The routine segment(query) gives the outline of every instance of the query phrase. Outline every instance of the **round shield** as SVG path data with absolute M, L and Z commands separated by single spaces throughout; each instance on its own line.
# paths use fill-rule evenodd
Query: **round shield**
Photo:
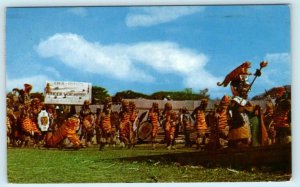
M 152 130 L 152 124 L 150 122 L 146 121 L 145 121 L 141 123 L 138 129 L 138 139 L 143 140 L 143 141 L 150 137 Z
M 45 111 L 47 110 L 41 110 L 41 111 L 38 115 L 38 125 L 41 131 L 44 131 L 42 132 L 48 131 L 48 130 L 50 123 L 49 116 L 47 112 Z

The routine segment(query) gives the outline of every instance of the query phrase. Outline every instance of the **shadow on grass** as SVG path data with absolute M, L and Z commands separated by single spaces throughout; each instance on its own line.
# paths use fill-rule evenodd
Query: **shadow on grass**
M 183 165 L 200 165 L 208 168 L 217 166 L 234 168 L 239 169 L 250 169 L 254 167 L 261 168 L 268 168 L 268 170 L 276 171 L 282 171 L 291 173 L 291 144 L 278 146 L 278 145 L 262 147 L 257 147 L 234 149 L 230 149 L 228 148 L 220 150 L 211 150 L 188 152 L 170 152 L 165 154 L 144 156 L 136 156 L 123 158 L 119 159 L 122 161 L 137 162 L 149 162 L 149 160 L 152 162 L 158 162 L 162 164 L 176 164 L 180 166 Z

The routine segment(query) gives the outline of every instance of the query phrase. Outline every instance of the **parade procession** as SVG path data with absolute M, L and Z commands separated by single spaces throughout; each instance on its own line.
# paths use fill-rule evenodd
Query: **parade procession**
M 216 86 L 224 88 L 224 96 L 218 100 L 211 100 L 206 97 L 194 102 L 198 106 L 185 106 L 184 102 L 175 101 L 171 99 L 161 100 L 144 100 L 140 102 L 136 99 L 121 98 L 121 103 L 113 103 L 113 96 L 106 97 L 100 105 L 92 103 L 92 83 L 55 81 L 46 82 L 44 92 L 40 98 L 34 96 L 31 91 L 34 86 L 27 81 L 22 88 L 14 88 L 6 97 L 6 110 L 7 146 L 16 148 L 55 149 L 72 149 L 76 150 L 94 147 L 101 151 L 108 149 L 139 149 L 139 145 L 147 145 L 149 150 L 160 149 L 174 150 L 179 149 L 194 149 L 198 151 L 247 148 L 254 147 L 266 147 L 274 145 L 283 145 L 291 143 L 291 92 L 285 87 L 276 87 L 267 93 L 259 102 L 250 100 L 248 96 L 251 91 L 252 87 L 263 73 L 264 68 L 268 68 L 268 62 L 262 61 L 254 73 L 248 72 L 253 63 L 246 61 L 227 74 L 222 82 L 216 82 Z

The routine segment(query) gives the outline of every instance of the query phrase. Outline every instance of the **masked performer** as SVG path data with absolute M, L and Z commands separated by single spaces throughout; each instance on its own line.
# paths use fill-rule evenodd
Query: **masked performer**
M 81 142 L 76 132 L 76 128 L 77 130 L 80 122 L 80 121 L 77 115 L 75 113 L 75 115 L 69 118 L 65 121 L 63 123 L 57 130 L 53 133 L 49 131 L 48 132 L 45 138 L 46 142 L 46 147 L 58 147 L 62 143 L 65 138 L 68 138 L 73 145 L 74 150 L 75 149 L 78 149 L 82 147 L 82 146 Z
M 158 134 L 159 120 L 160 114 L 158 106 L 158 103 L 156 102 L 155 101 L 152 105 L 151 109 L 149 110 L 148 119 L 152 125 L 151 139 L 152 145 L 152 149 L 155 149 L 156 140 L 157 132 Z
M 192 143 L 190 138 L 190 134 L 192 130 L 192 125 L 191 116 L 189 112 L 186 107 L 183 107 L 181 111 L 180 119 L 181 125 L 182 125 L 185 138 L 185 147 L 192 147 Z
M 264 113 L 264 121 L 267 128 L 269 140 L 269 144 L 275 144 L 276 131 L 275 130 L 274 123 L 273 118 L 274 120 L 274 106 L 272 102 L 273 101 L 269 101 L 266 105 L 266 109 Z
M 221 100 L 216 110 L 215 116 L 217 125 L 217 136 L 219 140 L 219 145 L 224 148 L 225 142 L 227 140 L 228 130 L 228 122 L 230 119 L 228 111 L 228 107 L 230 104 L 231 100 L 230 96 L 226 95 L 224 95 Z
M 120 137 L 121 147 L 125 147 L 126 146 L 129 148 L 131 148 L 131 143 L 132 145 L 131 138 L 132 124 L 130 120 L 131 115 L 129 106 L 129 102 L 126 100 L 122 100 L 122 107 L 120 113 L 120 127 L 119 131 Z
M 175 144 L 175 135 L 176 127 L 178 124 L 178 117 L 175 111 L 172 110 L 172 104 L 169 102 L 168 101 L 165 105 L 164 111 L 163 112 L 164 122 L 163 127 L 164 125 L 165 135 L 165 139 L 167 143 L 167 148 L 168 150 L 172 149 L 176 149 Z
M 274 117 L 273 116 L 275 131 L 276 129 L 276 143 L 279 144 L 289 143 L 290 141 L 291 132 L 290 127 L 291 103 L 290 99 L 287 94 L 286 90 L 284 87 L 281 87 L 277 88 L 275 104 Z
M 39 141 L 41 134 L 41 133 L 37 126 L 37 117 L 34 112 L 34 107 L 33 109 L 31 104 L 30 97 L 30 92 L 32 88 L 33 87 L 29 84 L 24 84 L 24 90 L 20 96 L 19 94 L 19 99 L 21 104 L 22 103 L 20 106 L 20 112 L 19 123 L 21 124 L 22 130 L 26 137 L 25 140 L 25 144 L 28 144 L 29 140 L 32 139 L 33 139 L 34 143 L 34 147 L 38 145 L 39 145 Z
M 206 134 L 208 131 L 206 120 L 205 108 L 206 109 L 208 104 L 208 100 L 206 99 L 202 99 L 200 105 L 196 108 L 194 110 L 191 116 L 192 116 L 195 122 L 195 125 L 197 133 L 197 138 L 196 142 L 197 146 L 197 149 L 199 149 L 201 144 L 206 144 Z
M 89 147 L 91 144 L 92 137 L 94 136 L 94 125 L 95 119 L 93 114 L 89 106 L 91 101 L 87 100 L 83 102 L 85 103 L 84 104 L 80 112 L 80 116 L 82 124 L 82 131 L 81 138 L 84 137 L 85 137 L 85 146 Z
M 111 120 L 112 108 L 111 110 L 112 105 L 112 101 L 111 97 L 109 97 L 105 99 L 105 102 L 103 110 L 101 114 L 100 125 L 101 136 L 100 141 L 100 145 L 99 150 L 103 150 L 103 149 L 107 143 L 110 143 L 112 137 L 111 136 L 111 130 L 112 132 L 111 124 Z

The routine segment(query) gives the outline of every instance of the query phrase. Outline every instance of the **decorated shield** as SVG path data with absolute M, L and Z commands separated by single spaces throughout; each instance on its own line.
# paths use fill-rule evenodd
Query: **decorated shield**
M 41 111 L 38 115 L 38 123 L 39 127 L 42 132 L 48 131 L 49 126 L 50 122 L 48 112 L 47 114 L 46 110 L 41 110 Z
M 152 131 L 152 127 L 153 128 L 151 123 L 147 121 L 145 121 L 141 123 L 138 129 L 138 139 L 139 139 L 143 141 L 148 140 L 150 137 Z

